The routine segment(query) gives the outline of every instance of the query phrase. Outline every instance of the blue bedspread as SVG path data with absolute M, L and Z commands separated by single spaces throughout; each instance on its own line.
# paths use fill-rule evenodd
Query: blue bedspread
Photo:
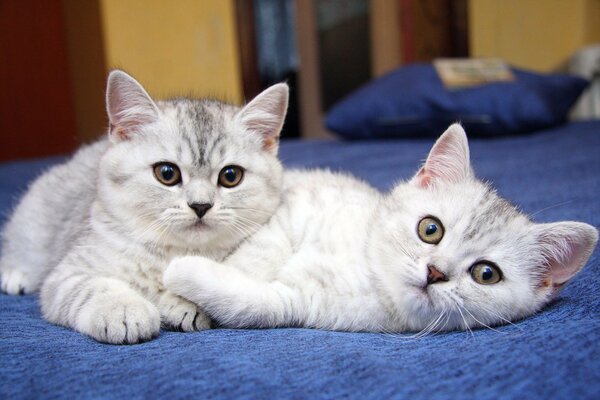
M 126 346 L 105 345 L 72 331 L 49 324 L 41 319 L 36 296 L 12 297 L 0 294 L 0 399 L 44 397 L 81 398 L 343 398 L 396 398 L 419 399 L 446 398 L 529 398 L 550 399 L 600 398 L 600 261 L 596 250 L 585 270 L 563 291 L 560 299 L 538 315 L 497 330 L 479 330 L 471 334 L 456 332 L 432 335 L 418 340 L 401 335 L 332 332 L 301 329 L 247 330 L 215 330 L 196 333 L 163 332 L 157 339 L 140 345 Z M 600 227 L 600 122 L 584 122 L 527 136 L 471 141 L 471 155 L 478 176 L 491 180 L 502 195 L 518 204 L 540 222 L 570 219 L 584 221 Z M 384 190 L 389 189 L 395 180 L 410 177 L 433 143 L 428 140 L 378 142 L 283 142 L 281 156 L 287 166 L 328 167 L 352 172 Z M 28 181 L 56 159 L 0 165 L 0 211 L 3 220 Z

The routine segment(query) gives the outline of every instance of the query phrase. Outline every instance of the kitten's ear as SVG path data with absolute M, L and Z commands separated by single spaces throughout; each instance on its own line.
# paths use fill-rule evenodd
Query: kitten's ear
M 157 121 L 159 117 L 159 112 L 157 107 L 146 91 L 134 78 L 122 71 L 118 70 L 114 70 L 109 75 L 107 83 L 106 96 L 106 106 L 110 124 L 109 135 L 110 139 L 114 142 L 130 139 L 134 135 L 145 125 L 150 124 Z
M 538 238 L 542 253 L 546 261 L 546 265 L 548 272 L 545 276 L 541 286 L 552 286 L 556 291 L 560 288 L 583 268 L 591 255 L 595 247 L 598 240 L 598 231 L 592 226 L 584 223 L 568 221 L 535 225 L 534 229 Z
M 462 181 L 472 175 L 470 163 L 468 140 L 465 132 L 460 124 L 456 123 L 448 128 L 438 139 L 431 150 L 425 163 L 412 179 L 411 182 L 425 188 L 435 184 L 436 182 L 457 183 Z
M 289 91 L 288 85 L 284 83 L 279 83 L 268 88 L 258 95 L 239 112 L 237 118 L 247 131 L 260 135 L 262 140 L 264 149 L 275 154 L 277 153 L 279 141 L 279 137 L 284 121 L 288 105 Z

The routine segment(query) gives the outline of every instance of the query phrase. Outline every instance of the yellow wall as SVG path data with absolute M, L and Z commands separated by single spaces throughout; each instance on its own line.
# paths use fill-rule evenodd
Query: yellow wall
M 585 45 L 600 42 L 600 0 L 469 0 L 469 11 L 470 51 L 472 57 L 500 57 L 515 65 L 542 71 L 549 71 L 560 67 L 576 51 Z
M 121 67 L 133 75 L 144 85 L 153 97 L 164 98 L 180 95 L 211 96 L 239 103 L 242 99 L 235 19 L 234 0 L 100 0 L 106 60 L 109 68 Z

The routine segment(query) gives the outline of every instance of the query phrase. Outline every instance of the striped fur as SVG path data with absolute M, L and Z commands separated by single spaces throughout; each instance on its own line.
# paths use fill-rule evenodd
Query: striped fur
M 269 223 L 222 263 L 202 257 L 185 257 L 172 262 L 164 276 L 166 287 L 197 303 L 222 325 L 236 327 L 300 326 L 336 330 L 390 332 L 417 331 L 424 335 L 432 331 L 494 326 L 525 317 L 541 309 L 557 291 L 585 265 L 596 244 L 598 236 L 596 229 L 584 223 L 570 222 L 536 225 L 487 185 L 476 179 L 471 171 L 467 138 L 461 126 L 454 125 L 437 141 L 424 165 L 411 181 L 398 184 L 391 193 L 383 194 L 354 178 L 324 171 L 287 172 L 284 178 L 284 192 L 281 206 Z M 417 227 L 421 218 L 434 215 L 446 228 L 439 244 L 429 244 L 419 238 Z M 476 282 L 470 273 L 471 267 L 483 260 L 496 264 L 504 275 L 498 283 L 485 285 Z M 428 280 L 432 265 L 445 280 Z
M 280 84 L 268 89 L 242 109 L 212 100 L 178 99 L 155 103 L 135 80 L 121 71 L 115 71 L 108 77 L 107 106 L 110 124 L 108 137 L 81 149 L 68 161 L 49 170 L 33 183 L 17 207 L 3 232 L 0 265 L 2 290 L 10 294 L 31 293 L 41 288 L 40 300 L 43 316 L 52 322 L 72 328 L 102 342 L 117 343 L 136 343 L 158 335 L 161 324 L 166 328 L 190 331 L 209 328 L 210 320 L 195 305 L 165 289 L 162 283 L 162 274 L 172 257 L 190 254 L 201 255 L 217 260 L 223 259 L 270 218 L 280 201 L 282 169 L 276 155 L 276 144 L 287 106 L 288 86 Z M 181 171 L 182 183 L 172 186 L 163 185 L 154 177 L 153 164 L 166 161 L 176 164 Z M 218 173 L 227 165 L 241 166 L 246 172 L 239 186 L 228 188 L 218 185 Z M 201 220 L 188 204 L 213 204 Z M 266 118 L 265 130 L 258 132 L 253 128 L 261 118 Z

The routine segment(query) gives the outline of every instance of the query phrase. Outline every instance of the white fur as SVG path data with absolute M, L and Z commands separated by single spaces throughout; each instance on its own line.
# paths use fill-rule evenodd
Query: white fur
M 282 168 L 276 157 L 277 140 L 287 106 L 287 85 L 278 85 L 262 94 L 242 109 L 214 101 L 179 99 L 155 104 L 140 84 L 123 72 L 115 71 L 109 76 L 107 90 L 107 109 L 110 122 L 109 138 L 79 150 L 72 159 L 48 171 L 34 182 L 14 212 L 3 233 L 0 267 L 2 290 L 10 294 L 31 293 L 41 288 L 40 301 L 43 315 L 51 322 L 73 328 L 100 341 L 112 343 L 135 343 L 157 335 L 161 326 L 188 331 L 208 328 L 211 322 L 197 306 L 165 289 L 162 283 L 162 274 L 172 257 L 195 253 L 220 261 L 270 218 L 280 201 Z M 176 164 L 181 172 L 181 184 L 166 186 L 154 177 L 153 164 L 166 161 Z M 245 169 L 244 177 L 238 186 L 227 188 L 218 185 L 219 171 L 230 164 Z M 263 107 L 269 115 L 264 126 L 271 126 L 270 132 L 258 132 L 245 124 L 239 115 L 254 114 L 253 121 L 260 121 Z M 200 220 L 189 204 L 209 202 L 212 206 Z
M 297 326 L 350 331 L 423 331 L 459 329 L 500 324 L 530 315 L 544 306 L 557 290 L 553 278 L 560 277 L 559 283 L 571 278 L 585 264 L 597 241 L 597 231 L 588 224 L 564 222 L 547 226 L 534 224 L 486 185 L 475 179 L 471 171 L 466 135 L 460 125 L 453 125 L 436 143 L 424 165 L 410 182 L 399 184 L 390 194 L 381 194 L 366 184 L 351 177 L 323 171 L 289 172 L 285 175 L 282 204 L 270 222 L 222 263 L 202 257 L 185 257 L 173 261 L 164 274 L 164 283 L 172 291 L 197 303 L 222 325 L 232 327 L 260 327 Z M 494 285 L 480 285 L 469 274 L 470 267 L 481 260 L 493 261 L 502 269 L 503 279 Z M 422 218 L 430 215 L 438 218 L 445 227 L 445 235 L 437 246 L 419 240 L 416 227 Z M 429 264 L 445 274 L 449 281 L 427 284 Z

